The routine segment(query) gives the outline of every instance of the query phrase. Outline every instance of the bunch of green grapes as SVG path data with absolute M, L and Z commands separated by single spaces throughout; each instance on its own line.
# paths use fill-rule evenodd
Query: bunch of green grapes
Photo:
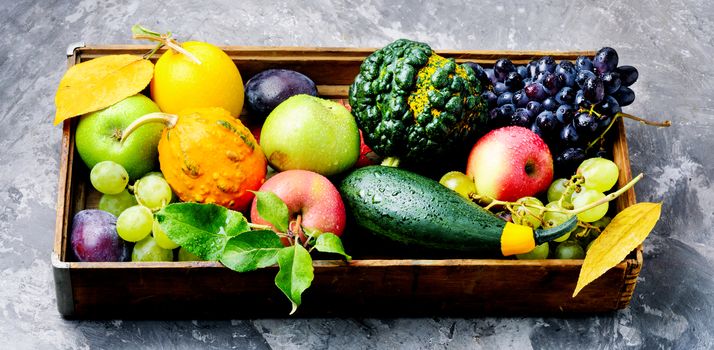
M 90 181 L 93 187 L 102 194 L 98 205 L 99 209 L 117 216 L 116 225 L 117 234 L 124 240 L 130 242 L 135 242 L 132 253 L 132 261 L 172 261 L 174 256 L 173 252 L 179 245 L 171 241 L 155 219 L 153 213 L 169 204 L 175 198 L 171 188 L 160 172 L 152 172 L 135 181 L 133 186 L 129 186 L 129 177 L 127 171 L 118 163 L 111 161 L 103 161 L 94 166 L 90 172 Z

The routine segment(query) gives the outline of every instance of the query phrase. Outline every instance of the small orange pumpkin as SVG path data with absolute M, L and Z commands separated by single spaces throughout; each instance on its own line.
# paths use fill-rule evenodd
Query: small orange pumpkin
M 181 200 L 189 202 L 214 203 L 235 210 L 241 211 L 247 209 L 255 195 L 249 191 L 257 191 L 264 182 L 267 169 L 267 163 L 261 148 L 249 130 L 237 119 L 231 116 L 229 112 L 221 108 L 198 108 L 184 110 L 177 115 L 153 113 L 136 120 L 137 124 L 160 121 L 167 123 L 158 145 L 160 167 L 164 177 Z

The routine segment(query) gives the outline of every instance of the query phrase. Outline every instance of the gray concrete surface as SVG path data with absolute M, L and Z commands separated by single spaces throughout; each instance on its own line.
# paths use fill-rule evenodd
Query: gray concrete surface
M 248 349 L 278 348 L 353 349 L 540 349 L 579 348 L 600 349 L 659 348 L 706 349 L 714 347 L 714 192 L 712 182 L 714 159 L 714 106 L 712 99 L 714 68 L 714 3 L 706 0 L 676 1 L 552 1 L 542 4 L 530 1 L 446 1 L 424 2 L 396 1 L 301 1 L 279 4 L 269 1 L 58 1 L 1 1 L 0 16 L 0 203 L 0 349 L 166 348 L 171 349 L 223 348 Z M 550 50 L 596 49 L 606 45 L 618 48 L 621 63 L 635 65 L 640 71 L 636 102 L 625 110 L 652 119 L 671 119 L 675 126 L 664 130 L 627 122 L 634 173 L 644 172 L 647 176 L 636 188 L 640 200 L 664 201 L 663 217 L 646 243 L 645 264 L 630 308 L 609 315 L 579 318 L 549 318 L 291 319 L 168 321 L 65 321 L 56 312 L 49 257 L 52 243 L 61 129 L 52 125 L 54 93 L 65 66 L 65 47 L 80 40 L 92 44 L 131 43 L 129 27 L 136 23 L 176 33 L 181 39 L 197 39 L 219 44 L 377 47 L 401 36 L 426 41 L 436 48 Z

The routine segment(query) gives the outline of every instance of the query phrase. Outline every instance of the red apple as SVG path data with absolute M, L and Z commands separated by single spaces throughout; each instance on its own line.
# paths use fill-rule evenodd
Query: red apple
M 343 233 L 346 223 L 346 213 L 344 204 L 337 189 L 326 177 L 314 172 L 303 170 L 289 170 L 278 173 L 269 179 L 261 186 L 260 191 L 272 192 L 284 201 L 288 208 L 291 222 L 295 221 L 299 214 L 304 228 L 333 233 L 338 236 Z M 259 215 L 257 209 L 257 199 L 253 199 L 250 216 L 253 223 L 271 225 Z
M 466 174 L 474 179 L 478 194 L 506 201 L 513 201 L 526 196 L 533 196 L 546 190 L 552 181 L 553 175 L 553 160 L 546 143 L 537 135 L 528 129 L 520 126 L 510 126 L 493 130 L 481 138 L 475 145 L 469 155 Z

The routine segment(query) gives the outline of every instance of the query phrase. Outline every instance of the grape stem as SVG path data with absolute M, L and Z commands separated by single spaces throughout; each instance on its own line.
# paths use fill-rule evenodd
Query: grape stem
M 617 119 L 622 117 L 634 120 L 646 125 L 662 127 L 668 127 L 672 125 L 671 121 L 667 120 L 663 122 L 655 122 L 644 119 L 627 113 L 618 112 L 612 119 L 604 131 L 594 140 L 587 146 L 586 150 L 589 150 L 596 144 L 601 140 L 602 140 L 607 133 L 612 127 Z M 591 106 L 589 113 L 596 114 L 599 118 L 601 114 L 599 114 L 593 110 L 593 106 Z
M 497 200 L 486 196 L 472 195 L 472 199 L 486 201 L 490 201 L 488 205 L 484 209 L 488 210 L 497 205 L 501 205 L 511 209 L 514 206 L 521 206 L 539 209 L 542 213 L 547 211 L 563 213 L 569 215 L 576 215 L 613 200 L 620 196 L 636 184 L 640 180 L 643 178 L 644 174 L 641 173 L 615 192 L 609 194 L 602 198 L 583 207 L 576 209 L 568 209 L 548 208 L 544 206 L 530 204 Z
M 273 229 L 270 225 L 256 224 L 252 223 L 248 223 L 248 224 L 251 229 L 258 230 L 273 230 Z

